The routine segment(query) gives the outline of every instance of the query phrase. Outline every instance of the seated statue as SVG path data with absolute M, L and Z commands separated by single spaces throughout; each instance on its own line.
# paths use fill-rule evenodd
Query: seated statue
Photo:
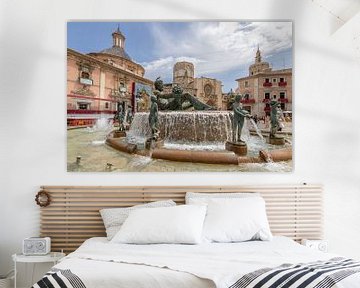
M 164 111 L 165 110 L 174 111 L 179 111 L 188 109 L 201 110 L 215 110 L 215 108 L 201 101 L 195 96 L 183 91 L 182 87 L 178 85 L 173 85 L 171 93 L 163 93 L 164 85 L 162 80 L 158 77 L 154 83 L 155 89 L 153 92 L 156 97 L 157 97 L 158 101 L 158 109 Z

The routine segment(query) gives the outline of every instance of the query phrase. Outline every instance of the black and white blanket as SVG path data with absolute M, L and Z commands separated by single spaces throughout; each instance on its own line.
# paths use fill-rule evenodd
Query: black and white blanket
M 228 288 L 330 288 L 335 286 L 339 282 L 349 276 L 360 272 L 360 262 L 351 259 L 339 258 L 334 258 L 327 261 L 320 261 L 302 264 L 285 264 L 275 268 L 267 268 L 254 271 L 243 276 Z
M 86 287 L 82 281 L 78 276 L 74 274 L 68 269 L 64 270 L 58 269 L 53 268 L 52 270 L 47 273 L 44 277 L 31 287 L 34 288 L 59 288 L 57 287 L 64 288 L 86 288 Z
M 360 262 L 351 259 L 339 258 L 334 258 L 327 261 L 319 261 L 301 264 L 284 264 L 275 268 L 266 268 L 254 271 L 243 276 L 228 288 L 327 288 L 336 287 L 336 284 L 347 277 L 360 272 Z M 42 279 L 32 286 L 32 288 L 86 288 L 82 280 L 68 269 L 51 269 Z

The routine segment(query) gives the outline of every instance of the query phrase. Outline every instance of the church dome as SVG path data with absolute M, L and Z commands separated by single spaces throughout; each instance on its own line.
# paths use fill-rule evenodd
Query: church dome
M 116 56 L 124 58 L 128 60 L 132 61 L 131 57 L 129 55 L 122 47 L 118 46 L 113 46 L 113 47 L 102 50 L 97 53 L 108 54 L 114 56 Z
M 132 61 L 131 57 L 129 55 L 125 50 L 125 37 L 120 30 L 119 26 L 112 34 L 113 40 L 113 46 L 109 48 L 96 52 L 99 54 L 106 54 L 119 57 Z

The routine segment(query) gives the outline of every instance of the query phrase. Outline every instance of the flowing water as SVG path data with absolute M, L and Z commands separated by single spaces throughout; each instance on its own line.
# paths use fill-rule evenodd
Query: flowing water
M 159 122 L 160 138 L 165 140 L 165 143 L 174 143 L 192 145 L 196 145 L 202 143 L 223 143 L 232 138 L 231 123 L 231 113 L 226 111 L 201 111 L 183 112 L 173 111 L 171 112 L 159 112 Z M 143 142 L 152 135 L 148 120 L 149 116 L 149 113 L 144 112 L 135 114 L 130 130 L 127 134 L 127 142 L 132 143 Z
M 104 117 L 102 118 L 97 119 L 95 124 L 93 127 L 89 127 L 85 128 L 90 132 L 105 131 L 111 131 L 113 127 L 112 123 L 112 119 L 109 119 Z
M 261 133 L 260 129 L 259 128 L 254 120 L 254 119 L 251 118 L 250 121 L 257 134 L 261 140 L 265 143 L 265 140 L 262 134 Z

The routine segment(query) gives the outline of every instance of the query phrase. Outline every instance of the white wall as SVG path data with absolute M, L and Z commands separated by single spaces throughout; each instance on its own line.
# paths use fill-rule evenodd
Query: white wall
M 347 23 L 340 21 L 310 0 L 287 1 L 240 0 L 220 1 L 208 0 L 196 1 L 152 0 L 102 1 L 6 0 L 0 2 L 0 96 L 1 154 L 0 187 L 0 274 L 11 268 L 10 254 L 20 251 L 22 238 L 38 234 L 39 209 L 34 202 L 34 196 L 40 185 L 184 185 L 200 185 L 204 184 L 229 185 L 261 183 L 322 183 L 325 187 L 325 238 L 329 239 L 330 250 L 347 256 L 360 258 L 358 246 L 360 239 L 360 182 L 359 178 L 360 148 L 360 100 L 360 51 L 355 49 L 355 31 L 359 13 Z M 73 19 L 125 20 L 130 19 L 294 19 L 295 34 L 294 88 L 295 108 L 295 168 L 293 173 L 285 174 L 265 173 L 148 173 L 140 175 L 136 173 L 116 174 L 90 173 L 66 173 L 66 102 L 65 92 L 66 74 L 66 21 Z

